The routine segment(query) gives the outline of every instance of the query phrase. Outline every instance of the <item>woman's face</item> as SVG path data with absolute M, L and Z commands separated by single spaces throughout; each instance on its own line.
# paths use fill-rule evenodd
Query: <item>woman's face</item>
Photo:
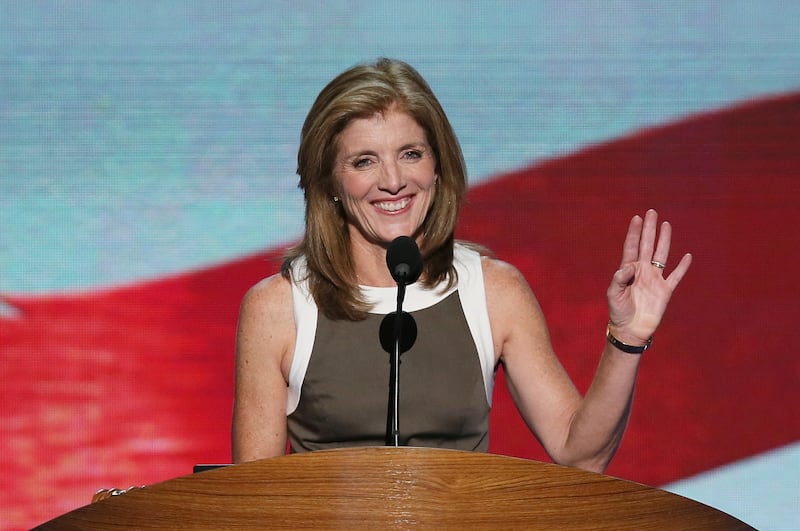
M 436 161 L 424 131 L 412 117 L 391 108 L 385 112 L 376 114 L 368 118 L 352 120 L 341 133 L 338 140 L 338 152 L 334 172 L 337 190 L 346 214 L 352 242 L 385 245 L 398 236 L 416 236 L 434 199 L 436 180 Z

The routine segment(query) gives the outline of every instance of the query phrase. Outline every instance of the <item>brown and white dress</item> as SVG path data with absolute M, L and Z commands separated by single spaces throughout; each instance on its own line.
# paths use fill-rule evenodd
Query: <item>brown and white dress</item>
M 437 447 L 471 451 L 488 451 L 489 415 L 495 370 L 493 346 L 486 302 L 480 255 L 457 243 L 454 254 L 458 284 L 446 291 L 425 289 L 418 283 L 407 287 L 403 309 L 414 317 L 418 336 L 412 347 L 401 355 L 399 419 L 400 443 L 405 446 Z M 293 299 L 297 338 L 291 369 L 286 412 L 291 450 L 297 452 L 356 446 L 379 446 L 385 443 L 389 397 L 390 356 L 381 346 L 378 329 L 385 315 L 396 310 L 396 288 L 361 287 L 367 298 L 374 305 L 368 318 L 362 321 L 333 321 L 319 313 L 305 282 L 293 282 Z M 296 259 L 291 278 L 304 279 L 305 261 Z

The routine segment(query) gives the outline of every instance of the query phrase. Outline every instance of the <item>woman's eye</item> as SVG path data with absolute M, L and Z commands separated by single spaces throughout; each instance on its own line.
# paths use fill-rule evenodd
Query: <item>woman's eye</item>
M 360 159 L 356 159 L 353 164 L 354 167 L 358 168 L 362 168 L 366 167 L 371 163 L 370 159 L 366 158 L 362 158 Z
M 422 153 L 420 151 L 416 150 L 409 150 L 404 153 L 404 158 L 409 159 L 418 159 L 422 157 Z

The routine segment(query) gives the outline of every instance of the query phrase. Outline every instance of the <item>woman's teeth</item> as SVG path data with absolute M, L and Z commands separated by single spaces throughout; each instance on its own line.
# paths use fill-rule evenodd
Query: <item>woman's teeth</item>
M 379 209 L 389 212 L 393 212 L 401 210 L 407 206 L 410 202 L 410 198 L 405 198 L 398 201 L 388 201 L 376 203 Z

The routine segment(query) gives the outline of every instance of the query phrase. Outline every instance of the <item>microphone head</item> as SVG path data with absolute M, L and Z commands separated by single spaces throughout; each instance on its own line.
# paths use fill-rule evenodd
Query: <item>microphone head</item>
M 386 260 L 388 268 L 393 278 L 397 283 L 410 284 L 414 283 L 419 277 L 423 268 L 423 262 L 421 254 L 417 245 L 414 239 L 408 236 L 401 236 L 394 239 L 389 246 L 387 250 Z

